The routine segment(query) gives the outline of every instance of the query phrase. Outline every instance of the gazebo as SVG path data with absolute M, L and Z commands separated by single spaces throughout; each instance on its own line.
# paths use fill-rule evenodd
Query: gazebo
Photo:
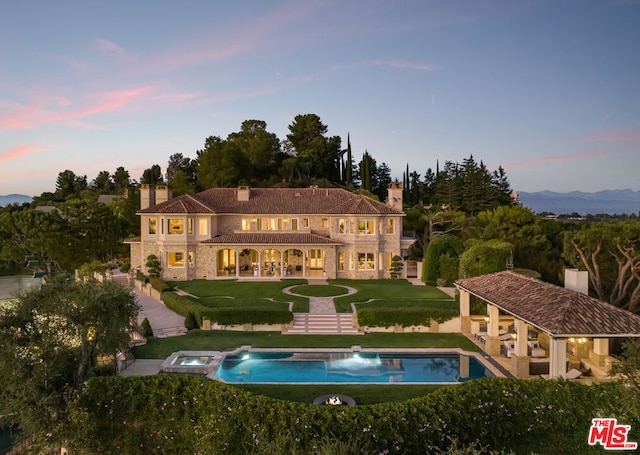
M 640 316 L 586 295 L 588 284 L 586 273 L 575 270 L 567 270 L 565 278 L 573 289 L 564 288 L 510 271 L 457 280 L 455 284 L 460 293 L 461 332 L 471 335 L 470 295 L 474 296 L 487 303 L 487 329 L 485 338 L 485 351 L 492 356 L 500 355 L 503 342 L 500 336 L 500 313 L 513 317 L 513 325 L 509 327 L 513 333 L 513 349 L 509 352 L 511 359 L 511 372 L 517 377 L 529 377 L 531 342 L 528 329 L 544 334 L 544 349 L 548 351 L 549 377 L 566 377 L 568 359 L 580 360 L 597 368 L 606 369 L 611 359 L 609 355 L 609 339 L 614 338 L 640 337 Z

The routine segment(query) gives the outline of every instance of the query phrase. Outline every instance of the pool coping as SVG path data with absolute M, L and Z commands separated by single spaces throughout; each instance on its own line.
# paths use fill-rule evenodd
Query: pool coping
M 327 384 L 342 385 L 347 384 L 356 385 L 360 383 L 322 382 L 310 382 L 298 383 L 276 382 L 249 382 L 247 381 L 235 382 L 226 381 L 215 376 L 219 367 L 226 356 L 237 354 L 244 351 L 257 352 L 324 352 L 328 353 L 359 352 L 391 353 L 406 354 L 457 354 L 475 358 L 480 364 L 488 370 L 496 377 L 507 377 L 499 366 L 478 352 L 469 351 L 459 348 L 363 348 L 359 345 L 355 345 L 350 348 L 254 348 L 249 345 L 245 345 L 230 351 L 223 352 L 215 351 L 220 357 L 216 363 L 215 369 L 206 374 L 206 377 L 223 383 L 235 385 L 246 384 L 256 384 L 275 385 L 279 384 L 300 385 L 312 385 Z M 460 384 L 463 382 L 455 381 L 449 382 L 412 382 L 408 383 L 396 382 L 369 382 L 361 385 L 389 385 L 393 386 L 412 385 L 447 385 Z M 183 353 L 192 351 L 179 351 Z

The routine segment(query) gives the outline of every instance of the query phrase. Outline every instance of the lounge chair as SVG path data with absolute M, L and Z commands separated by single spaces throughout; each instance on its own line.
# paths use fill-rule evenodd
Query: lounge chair
M 578 379 L 582 374 L 582 372 L 574 368 L 570 370 L 565 374 L 565 379 Z

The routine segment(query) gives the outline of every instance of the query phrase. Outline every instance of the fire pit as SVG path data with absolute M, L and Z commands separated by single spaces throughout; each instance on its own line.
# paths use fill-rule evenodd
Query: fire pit
M 330 406 L 354 406 L 356 401 L 351 398 L 345 395 L 335 394 L 327 394 L 315 398 L 313 402 L 314 404 Z

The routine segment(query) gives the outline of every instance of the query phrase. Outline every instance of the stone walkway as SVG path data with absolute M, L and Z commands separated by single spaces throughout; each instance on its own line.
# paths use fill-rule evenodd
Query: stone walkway
M 184 317 L 167 308 L 164 303 L 153 298 L 136 289 L 132 289 L 140 306 L 140 310 L 138 316 L 139 325 L 146 316 L 156 337 L 161 337 L 181 335 L 187 332 L 184 326 Z

